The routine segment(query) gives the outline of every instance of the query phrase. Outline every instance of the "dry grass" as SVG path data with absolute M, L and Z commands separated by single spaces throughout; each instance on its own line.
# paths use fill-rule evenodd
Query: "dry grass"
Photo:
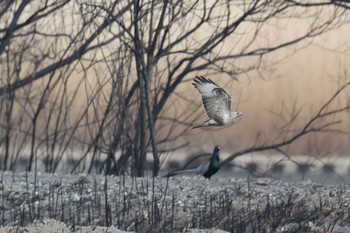
M 141 232 L 180 232 L 192 228 L 215 228 L 233 232 L 264 232 L 268 231 L 305 232 L 331 231 L 338 225 L 350 224 L 350 209 L 341 189 L 319 196 L 319 200 L 311 200 L 312 196 L 306 195 L 301 198 L 300 194 L 286 194 L 281 187 L 279 198 L 270 198 L 267 187 L 266 197 L 257 201 L 254 192 L 248 189 L 252 185 L 248 179 L 247 184 L 248 190 L 243 190 L 242 185 L 231 183 L 229 189 L 214 193 L 205 193 L 189 201 L 194 192 L 189 192 L 181 199 L 175 191 L 179 187 L 171 187 L 172 183 L 167 180 L 146 179 L 120 178 L 118 184 L 108 182 L 109 177 L 99 180 L 84 176 L 72 176 L 73 181 L 68 183 L 59 179 L 52 180 L 47 183 L 41 181 L 39 176 L 36 186 L 29 176 L 23 178 L 26 182 L 24 190 L 15 185 L 19 178 L 14 177 L 14 185 L 10 188 L 5 184 L 9 182 L 4 179 L 1 194 L 1 205 L 0 220 L 2 225 L 24 226 L 36 220 L 47 218 L 55 219 L 65 223 L 74 229 L 78 226 L 114 226 L 122 230 Z M 237 197 L 243 198 L 243 202 L 237 204 Z M 39 185 L 49 185 L 43 188 Z

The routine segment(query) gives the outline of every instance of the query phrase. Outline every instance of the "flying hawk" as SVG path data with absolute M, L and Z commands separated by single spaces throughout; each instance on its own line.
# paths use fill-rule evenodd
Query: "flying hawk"
M 231 112 L 231 105 L 232 99 L 225 90 L 221 88 L 213 81 L 202 76 L 196 76 L 193 83 L 194 87 L 198 90 L 201 95 L 202 99 L 202 103 L 205 110 L 209 118 L 209 120 L 200 125 L 195 126 L 192 128 L 207 127 L 218 127 L 227 125 L 232 124 L 234 120 L 243 114 L 240 112 Z

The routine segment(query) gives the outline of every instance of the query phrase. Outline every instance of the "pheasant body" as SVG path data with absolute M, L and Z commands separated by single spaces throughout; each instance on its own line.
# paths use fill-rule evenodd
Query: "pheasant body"
M 210 179 L 212 175 L 213 175 L 218 172 L 218 171 L 220 168 L 220 161 L 219 157 L 214 157 L 210 159 L 209 167 L 208 169 L 203 175 L 205 178 Z
M 196 173 L 199 174 L 203 175 L 206 179 L 210 179 L 212 175 L 216 174 L 220 168 L 220 163 L 219 152 L 220 148 L 217 146 L 216 146 L 210 159 L 206 162 L 201 165 L 196 169 Z
M 206 179 L 210 179 L 212 175 L 216 174 L 220 168 L 220 164 L 219 151 L 220 150 L 219 146 L 216 146 L 210 159 L 203 163 L 201 165 L 194 169 L 191 169 L 176 171 L 172 173 L 166 175 L 165 177 L 170 177 L 178 174 L 190 172 L 195 172 L 198 174 L 203 175 Z

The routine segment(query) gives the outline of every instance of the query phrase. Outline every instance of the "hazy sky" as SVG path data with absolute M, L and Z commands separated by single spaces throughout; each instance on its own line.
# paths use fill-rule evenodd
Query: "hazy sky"
M 189 138 L 197 143 L 211 146 L 215 144 L 225 145 L 226 149 L 235 151 L 253 144 L 258 132 L 262 132 L 262 140 L 277 139 L 282 137 L 275 128 L 281 125 L 283 121 L 270 112 L 280 113 L 284 104 L 290 112 L 294 103 L 297 108 L 301 108 L 299 124 L 302 125 L 324 102 L 330 98 L 340 84 L 350 80 L 346 75 L 350 63 L 349 54 L 350 42 L 346 37 L 350 29 L 349 24 L 339 29 L 327 33 L 314 40 L 311 45 L 301 49 L 270 70 L 263 70 L 259 73 L 255 71 L 237 77 L 239 81 L 226 82 L 225 89 L 233 96 L 233 109 L 244 113 L 242 120 L 233 126 L 217 131 L 204 131 L 198 130 L 191 133 Z M 299 153 L 304 153 L 310 150 L 316 151 L 321 150 L 343 154 L 350 150 L 349 142 L 350 136 L 342 134 L 324 134 L 316 137 L 312 135 L 297 141 L 290 152 Z M 291 54 L 291 49 L 283 49 L 268 56 L 264 59 L 272 62 L 287 54 Z M 350 131 L 350 120 L 349 115 L 336 117 L 335 120 L 342 120 L 341 128 Z M 344 105 L 349 100 L 346 95 L 342 95 L 336 102 Z M 200 102 L 200 96 L 189 87 L 188 91 Z M 212 76 L 213 80 L 223 84 L 221 77 Z M 297 29 L 295 24 L 290 33 Z M 200 119 L 205 121 L 205 115 Z

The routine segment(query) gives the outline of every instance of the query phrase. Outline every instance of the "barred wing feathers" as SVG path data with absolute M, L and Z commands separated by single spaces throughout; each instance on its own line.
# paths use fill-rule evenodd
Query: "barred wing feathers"
M 221 88 L 213 81 L 202 76 L 197 76 L 194 80 L 193 86 L 199 91 L 200 95 L 201 94 L 203 106 L 207 114 L 210 119 L 214 119 L 222 124 L 223 122 L 224 115 L 229 116 L 231 108 L 231 98 L 225 90 Z

